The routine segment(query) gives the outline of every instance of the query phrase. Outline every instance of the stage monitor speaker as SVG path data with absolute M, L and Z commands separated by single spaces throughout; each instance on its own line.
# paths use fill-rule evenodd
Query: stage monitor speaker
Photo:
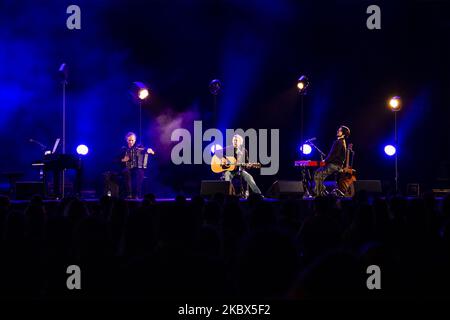
M 408 183 L 406 189 L 406 195 L 412 197 L 419 197 L 420 195 L 420 184 L 418 183 Z
M 356 180 L 354 183 L 355 191 L 356 193 L 360 191 L 365 191 L 369 193 L 382 193 L 382 189 L 381 182 L 380 180 Z
M 267 193 L 267 197 L 284 198 L 302 198 L 304 191 L 303 183 L 300 181 L 294 181 L 276 180 L 269 189 Z
M 450 189 L 448 188 L 435 188 L 431 190 L 433 191 L 432 192 L 435 196 L 444 197 L 448 195 L 450 195 Z
M 43 182 L 35 181 L 23 181 L 19 182 L 16 182 L 16 199 L 19 200 L 30 200 L 33 195 L 39 195 L 43 197 L 45 193 L 44 186 Z
M 200 194 L 202 195 L 209 196 L 217 194 L 231 195 L 232 193 L 232 185 L 230 181 L 216 180 L 202 180 Z

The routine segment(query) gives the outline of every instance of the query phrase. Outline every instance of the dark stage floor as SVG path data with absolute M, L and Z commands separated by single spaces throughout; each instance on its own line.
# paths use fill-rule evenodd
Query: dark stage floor
M 266 203 L 271 203 L 275 205 L 279 205 L 284 203 L 287 201 L 306 205 L 308 208 L 314 202 L 315 198 L 274 198 L 266 197 L 261 200 Z M 13 207 L 24 208 L 30 204 L 30 200 L 11 200 L 10 202 Z M 176 203 L 177 199 L 175 197 L 171 198 L 167 197 L 168 198 L 156 198 L 155 203 L 160 205 Z M 144 201 L 144 199 L 124 199 L 122 200 L 128 203 L 130 208 L 135 208 L 140 206 Z M 101 199 L 97 198 L 79 198 L 88 205 L 95 205 L 100 204 Z M 355 202 L 353 198 L 345 197 L 336 199 L 337 205 L 344 203 L 348 205 Z M 55 200 L 43 200 L 44 205 L 52 207 L 60 204 L 63 200 Z M 371 205 L 375 199 L 389 200 L 384 196 L 376 196 L 368 195 L 367 202 Z M 436 196 L 435 199 L 437 208 L 441 207 L 444 197 L 440 196 Z M 243 206 L 252 201 L 251 199 L 238 198 L 239 201 Z M 421 199 L 416 197 L 401 197 L 409 202 L 419 199 Z M 184 198 L 187 203 L 191 203 L 194 199 L 190 197 Z M 205 201 L 211 200 L 213 198 L 203 197 Z M 115 197 L 110 199 L 116 199 Z

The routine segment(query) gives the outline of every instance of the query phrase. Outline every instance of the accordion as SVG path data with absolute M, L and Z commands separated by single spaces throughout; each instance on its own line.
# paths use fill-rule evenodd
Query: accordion
M 148 153 L 146 152 L 146 148 L 145 148 L 141 146 L 137 146 L 139 147 L 126 148 L 128 147 L 123 147 L 122 153 L 122 157 L 127 156 L 128 156 L 129 160 L 125 162 L 125 166 L 127 169 L 140 168 L 146 169 L 147 168 L 148 158 Z

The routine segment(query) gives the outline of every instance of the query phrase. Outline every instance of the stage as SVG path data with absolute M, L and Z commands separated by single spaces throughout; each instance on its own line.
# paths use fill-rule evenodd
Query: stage
M 103 297 L 203 298 L 286 299 L 361 297 L 449 297 L 450 271 L 450 90 L 450 1 L 377 1 L 376 6 L 363 1 L 306 1 L 284 0 L 250 1 L 170 1 L 152 0 L 80 1 L 75 6 L 62 1 L 14 1 L 0 4 L 0 107 L 0 143 L 3 152 L 0 161 L 0 298 Z M 377 277 L 368 274 L 375 265 L 381 271 L 381 287 L 370 282 Z M 77 281 L 70 273 L 74 266 L 82 271 Z M 251 195 L 245 199 L 230 195 Z
M 311 197 L 302 198 L 296 197 L 291 197 L 275 198 L 265 197 L 261 200 L 259 197 L 246 199 L 219 194 L 214 197 L 205 197 L 201 196 L 191 197 L 185 197 L 181 196 L 178 200 L 176 197 L 170 198 L 155 198 L 150 204 L 163 207 L 169 205 L 180 203 L 184 203 L 188 205 L 192 204 L 196 201 L 202 201 L 206 202 L 217 201 L 221 203 L 229 201 L 240 203 L 244 207 L 256 202 L 261 202 L 273 205 L 276 208 L 287 202 L 311 208 L 316 198 Z M 126 203 L 129 208 L 137 208 L 150 203 L 143 199 L 124 199 L 105 196 L 103 199 L 95 198 L 68 198 L 68 200 L 73 199 L 78 199 L 90 206 L 98 206 L 102 202 L 119 202 Z M 377 199 L 388 202 L 391 198 L 384 196 L 369 195 L 362 200 L 347 197 L 337 198 L 332 197 L 328 198 L 331 202 L 338 206 L 344 205 L 345 206 L 361 203 L 373 204 L 374 200 Z M 13 200 L 9 200 L 12 208 L 18 208 L 23 209 L 30 205 L 31 200 Z M 48 200 L 43 199 L 42 204 L 47 207 L 56 207 L 65 202 L 64 200 Z M 444 198 L 441 196 L 434 196 L 433 198 L 436 203 L 437 208 L 441 208 Z M 413 201 L 423 199 L 418 197 L 398 197 L 409 203 Z M 318 199 L 328 199 L 326 198 L 317 198 Z

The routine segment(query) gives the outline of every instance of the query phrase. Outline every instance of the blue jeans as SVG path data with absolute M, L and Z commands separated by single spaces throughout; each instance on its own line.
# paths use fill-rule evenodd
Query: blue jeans
M 318 168 L 315 172 L 314 177 L 315 184 L 314 193 L 315 196 L 320 196 L 325 194 L 325 187 L 323 183 L 326 178 L 330 175 L 334 173 L 340 171 L 341 167 L 335 164 L 334 164 L 328 163 L 330 164 L 327 164 L 323 167 Z
M 241 174 L 242 178 L 246 181 L 252 191 L 257 194 L 261 194 L 260 190 L 256 184 L 253 177 L 247 172 L 244 170 L 240 171 L 237 171 L 233 172 L 227 171 L 224 173 L 224 177 L 225 181 L 232 181 L 232 180 L 236 175 Z

